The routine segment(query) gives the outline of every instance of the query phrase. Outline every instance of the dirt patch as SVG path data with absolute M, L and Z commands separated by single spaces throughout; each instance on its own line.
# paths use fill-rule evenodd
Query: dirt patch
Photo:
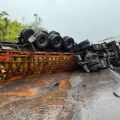
M 69 82 L 70 74 L 68 73 L 55 73 L 57 74 L 45 75 L 41 75 L 41 76 L 26 80 L 20 81 L 14 81 L 11 83 L 6 83 L 6 85 L 1 85 L 0 98 L 0 104 L 1 102 L 0 109 L 0 116 L 1 120 L 11 120 L 15 119 L 16 120 L 20 119 L 23 120 L 23 119 L 30 120 L 56 120 L 63 108 L 65 101 L 65 100 L 67 97 L 67 90 L 70 86 L 69 87 Z M 2 90 L 4 87 L 4 91 Z
M 63 105 L 64 103 L 64 99 L 62 98 L 50 98 L 46 100 L 46 103 L 49 105 Z
M 56 97 L 66 97 L 67 95 L 67 93 L 63 91 L 59 90 L 55 89 L 57 90 L 52 90 L 48 92 L 42 96 L 43 98 Z
M 70 88 L 70 84 L 68 80 L 61 80 L 59 83 L 59 84 L 58 88 L 62 90 L 68 90 L 66 89 Z
M 38 89 L 37 88 L 35 89 L 36 88 L 32 89 L 33 88 L 22 91 L 19 91 L 9 92 L 4 95 L 13 96 L 18 96 L 22 97 L 22 96 L 24 97 L 27 96 L 25 97 L 29 96 L 33 96 L 37 94 L 38 93 Z

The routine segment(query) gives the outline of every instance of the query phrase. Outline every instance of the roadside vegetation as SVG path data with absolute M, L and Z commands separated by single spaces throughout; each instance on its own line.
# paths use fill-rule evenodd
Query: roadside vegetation
M 5 42 L 3 41 L 14 42 L 16 41 L 16 37 L 20 31 L 26 27 L 25 25 L 21 23 L 16 20 L 10 20 L 9 18 L 9 14 L 7 12 L 3 11 L 1 12 L 0 13 L 0 41 Z
M 32 22 L 28 24 L 29 23 L 25 24 L 24 24 L 16 20 L 11 20 L 8 13 L 5 11 L 1 11 L 0 14 L 0 42 L 17 42 L 17 36 L 20 32 L 22 30 L 25 28 L 30 28 L 36 31 L 43 30 L 45 29 L 41 27 L 41 21 L 42 21 L 40 17 L 39 18 L 38 14 L 35 13 L 34 15 L 35 21 Z

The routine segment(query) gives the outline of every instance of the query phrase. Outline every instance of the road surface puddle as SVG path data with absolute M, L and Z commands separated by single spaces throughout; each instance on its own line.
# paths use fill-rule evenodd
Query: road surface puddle
M 30 89 L 18 91 L 15 91 L 6 93 L 6 95 L 10 96 L 14 96 L 25 97 L 33 96 L 37 94 L 38 92 L 38 88 L 32 88 Z

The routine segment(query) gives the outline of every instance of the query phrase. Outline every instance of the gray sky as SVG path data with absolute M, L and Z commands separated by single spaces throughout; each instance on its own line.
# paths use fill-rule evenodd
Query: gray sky
M 42 26 L 48 29 L 49 30 L 55 30 L 60 32 L 62 36 L 67 35 L 71 36 L 78 42 L 83 41 L 81 40 L 89 39 L 94 42 L 98 41 L 105 38 L 112 36 L 120 35 L 120 0 L 0 0 L 0 11 L 4 10 L 8 12 L 11 17 L 11 18 L 16 19 L 22 21 L 22 17 L 25 17 L 25 22 L 30 22 L 34 20 L 33 14 L 36 13 L 42 18 Z

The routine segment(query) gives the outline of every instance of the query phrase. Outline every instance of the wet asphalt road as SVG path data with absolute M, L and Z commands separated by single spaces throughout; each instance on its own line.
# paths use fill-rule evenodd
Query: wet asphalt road
M 100 71 L 97 75 L 97 73 L 87 74 L 81 74 L 82 83 L 81 81 L 81 83 L 83 87 L 83 92 L 80 92 L 80 98 L 83 100 L 81 104 L 82 105 L 81 112 L 81 120 L 119 120 L 120 118 L 120 82 L 120 78 L 119 74 L 111 70 L 102 70 L 104 71 Z
M 32 79 L 20 80 L 10 83 L 6 83 L 2 85 L 0 85 L 0 120 L 120 120 L 120 76 L 118 72 L 113 71 L 109 69 L 105 69 L 107 70 L 102 70 L 97 72 L 89 73 L 82 73 L 78 71 L 69 73 L 57 73 L 50 75 L 43 75 L 39 77 L 33 78 Z

